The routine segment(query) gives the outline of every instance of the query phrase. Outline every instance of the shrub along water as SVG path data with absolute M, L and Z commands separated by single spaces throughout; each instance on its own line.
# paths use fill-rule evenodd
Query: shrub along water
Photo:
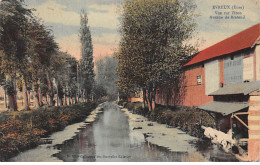
M 52 133 L 56 131 L 63 130 L 67 125 L 83 121 L 97 105 L 97 103 L 80 103 L 75 105 L 59 107 L 43 107 L 36 110 L 31 111 L 9 112 L 5 112 L 1 114 L 0 118 L 0 161 L 5 161 L 23 151 L 27 149 L 33 148 L 40 144 L 46 143 L 46 141 L 42 140 L 41 137 L 46 137 Z
M 143 104 L 141 103 L 129 103 L 123 102 L 120 104 L 127 108 L 134 113 L 142 115 L 148 118 L 149 120 L 159 122 L 157 123 L 165 124 L 169 127 L 175 127 L 180 129 L 185 132 L 186 132 L 192 136 L 194 136 L 200 138 L 204 138 L 204 131 L 201 127 L 201 125 L 203 125 L 209 127 L 214 127 L 215 123 L 213 118 L 207 113 L 203 111 L 198 110 L 195 108 L 177 106 L 175 107 L 169 107 L 158 105 L 156 107 L 154 111 L 149 111 L 147 107 L 143 108 Z

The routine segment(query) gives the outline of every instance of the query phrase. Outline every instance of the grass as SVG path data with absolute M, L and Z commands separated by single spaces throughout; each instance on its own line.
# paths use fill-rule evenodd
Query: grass
M 0 161 L 5 161 L 23 151 L 32 148 L 36 147 L 37 145 L 45 143 L 40 137 L 46 137 L 52 133 L 64 129 L 67 125 L 83 121 L 97 105 L 97 103 L 80 103 L 75 105 L 60 107 L 48 107 L 40 108 L 37 110 L 28 111 L 12 112 L 6 112 L 0 113 Z
M 9 109 L 5 107 L 5 104 L 3 100 L 0 100 L 0 112 L 3 112 L 8 110 Z M 19 100 L 21 99 L 17 100 L 17 103 L 18 111 L 22 110 L 24 106 L 23 101 L 24 100 Z M 30 102 L 30 106 L 32 109 L 33 105 L 33 101 Z

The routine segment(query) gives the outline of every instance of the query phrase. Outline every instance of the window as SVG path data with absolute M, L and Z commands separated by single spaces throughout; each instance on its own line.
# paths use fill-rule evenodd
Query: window
M 200 75 L 198 76 L 197 77 L 197 85 L 201 85 L 202 83 L 202 76 Z

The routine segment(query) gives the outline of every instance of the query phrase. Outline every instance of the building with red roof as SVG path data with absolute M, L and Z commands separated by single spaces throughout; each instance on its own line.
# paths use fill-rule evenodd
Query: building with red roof
M 174 105 L 178 104 L 192 107 L 195 106 L 199 106 L 207 103 L 213 101 L 213 96 L 210 96 L 209 94 L 228 84 L 237 83 L 250 82 L 260 80 L 260 50 L 259 46 L 260 42 L 259 38 L 260 34 L 260 24 L 257 24 L 249 28 L 216 44 L 205 49 L 193 56 L 191 60 L 184 65 L 184 72 L 182 88 L 178 95 L 174 88 L 172 92 L 168 90 L 173 88 L 169 86 L 158 90 L 157 92 L 156 103 L 164 105 Z M 170 92 L 174 93 L 171 95 L 163 96 Z
M 254 47 L 256 43 L 257 39 L 259 39 L 260 31 L 260 24 L 257 24 L 243 31 L 224 40 L 207 48 L 200 52 L 195 56 L 187 63 L 186 62 L 185 66 L 189 66 L 195 64 L 219 57 L 226 55 L 228 55 L 235 52 Z
M 192 57 L 184 66 L 184 71 L 180 83 L 176 86 L 172 85 L 164 85 L 156 91 L 156 104 L 167 105 L 173 106 L 178 105 L 193 107 L 203 110 L 215 116 L 216 125 L 216 129 L 224 132 L 233 131 L 233 137 L 238 139 L 238 143 L 247 142 L 245 145 L 248 147 L 248 155 L 247 159 L 251 161 L 259 160 L 260 154 L 260 69 L 260 23 L 253 26 L 218 43 L 211 46 L 201 51 Z

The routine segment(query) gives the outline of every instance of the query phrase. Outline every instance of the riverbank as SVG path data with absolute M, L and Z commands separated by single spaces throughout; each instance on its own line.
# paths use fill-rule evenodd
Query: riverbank
M 173 128 L 177 128 L 183 131 L 192 136 L 200 138 L 204 138 L 204 131 L 201 127 L 202 125 L 208 127 L 214 127 L 215 123 L 214 119 L 207 113 L 203 111 L 200 111 L 194 108 L 186 107 L 169 107 L 157 105 L 154 111 L 149 111 L 148 108 L 143 108 L 143 103 L 130 103 L 123 102 L 125 103 L 121 103 L 122 106 L 130 110 L 133 114 L 137 114 L 141 115 L 145 117 L 149 120 L 152 121 L 157 122 L 160 124 L 166 124 L 166 127 Z
M 129 121 L 131 138 L 132 143 L 137 143 L 145 137 L 145 142 L 146 140 L 149 146 L 157 146 L 165 148 L 170 151 L 174 153 L 186 153 L 182 156 L 180 161 L 190 162 L 191 161 L 201 162 L 202 161 L 238 161 L 238 159 L 230 153 L 224 152 L 221 148 L 216 145 L 212 145 L 211 141 L 208 139 L 203 139 L 193 136 L 188 132 L 182 130 L 179 128 L 185 128 L 180 126 L 174 127 L 169 125 L 165 123 L 163 124 L 156 121 L 152 121 L 145 116 L 134 113 L 137 112 L 127 108 L 120 107 L 122 111 L 129 117 Z M 186 125 L 192 125 L 187 123 L 186 123 Z M 193 131 L 197 130 L 196 127 Z M 197 136 L 201 136 L 198 133 Z M 175 117 L 177 116 L 175 113 Z
M 0 161 L 5 161 L 23 151 L 34 148 L 40 144 L 44 144 L 50 142 L 47 140 L 43 140 L 42 137 L 46 137 L 54 132 L 62 130 L 68 125 L 80 122 L 86 119 L 86 117 L 90 115 L 92 110 L 97 106 L 97 103 L 81 103 L 69 106 L 57 107 L 43 107 L 36 110 L 29 111 L 11 112 L 4 112 L 0 114 Z M 89 120 L 93 120 L 93 114 Z

